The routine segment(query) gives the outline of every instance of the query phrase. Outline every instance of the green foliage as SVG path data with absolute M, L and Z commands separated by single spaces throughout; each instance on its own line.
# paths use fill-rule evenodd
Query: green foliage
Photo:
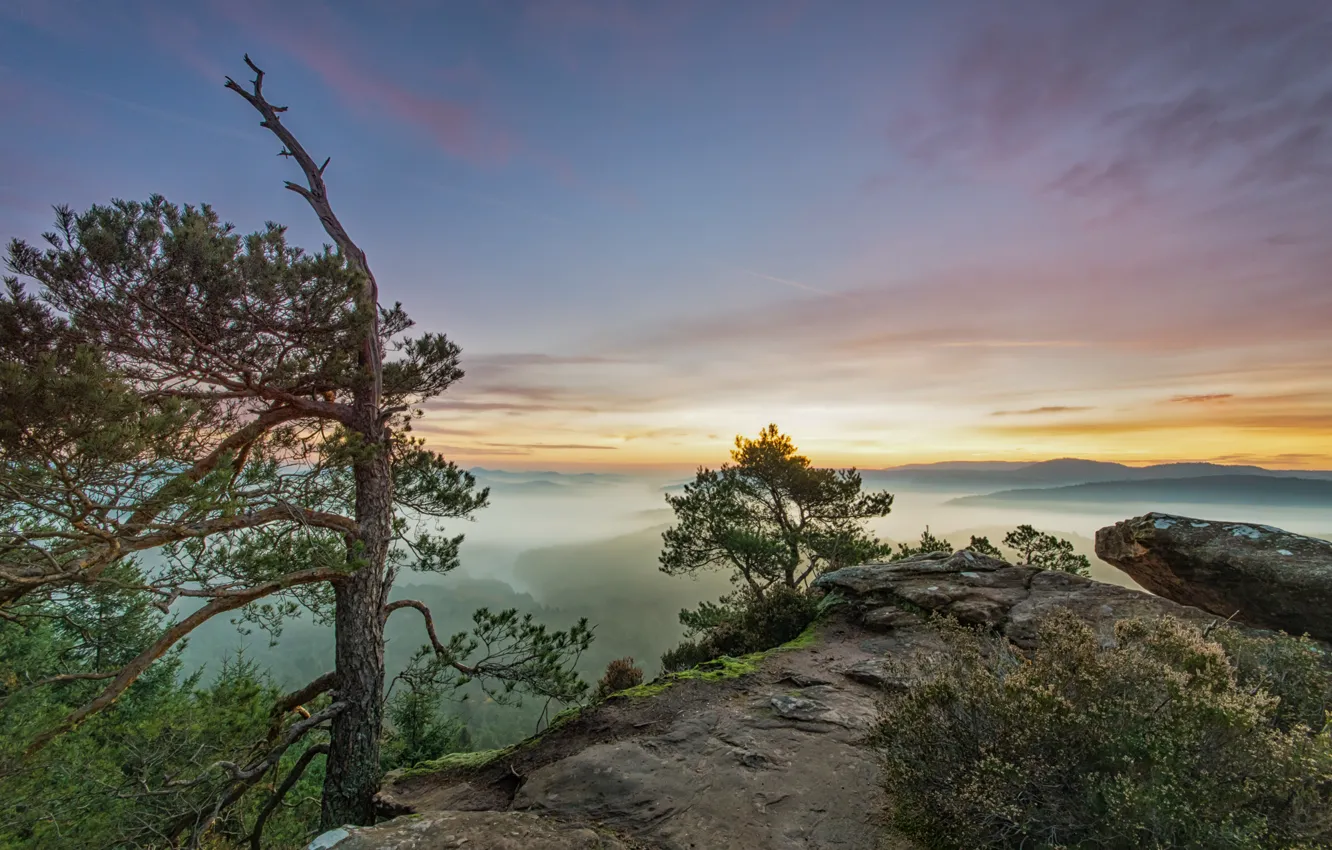
M 1319 729 L 1327 718 L 1327 712 L 1332 709 L 1332 677 L 1329 672 L 1332 662 L 1325 649 L 1306 638 L 1281 637 L 1277 638 L 1255 637 L 1233 628 L 1219 627 L 1207 630 L 1206 637 L 1223 648 L 1235 672 L 1236 680 L 1240 687 L 1252 691 L 1262 691 L 1280 700 L 1272 717 L 1278 728 L 1288 731 L 1302 725 L 1310 729 Z
M 991 544 L 987 537 L 979 537 L 972 535 L 967 548 L 971 551 L 975 553 L 1002 561 L 1007 561 L 1001 550 Z
M 692 668 L 720 657 L 717 651 L 704 640 L 692 640 L 686 639 L 673 648 L 667 650 L 661 655 L 660 662 L 663 673 L 671 673 Z
M 389 724 L 381 750 L 381 763 L 385 771 L 401 767 L 408 767 L 452 753 L 465 752 L 471 749 L 470 735 L 464 723 L 455 716 L 446 716 L 440 708 L 446 695 L 444 687 L 433 677 L 418 667 L 410 667 L 395 678 L 394 684 L 402 687 L 392 692 L 386 705 Z
M 535 620 L 532 614 L 519 614 L 515 608 L 494 613 L 482 607 L 474 613 L 472 631 L 456 633 L 444 647 L 436 649 L 431 661 L 433 668 L 456 688 L 477 680 L 488 697 L 498 702 L 518 700 L 525 694 L 566 704 L 581 701 L 589 688 L 576 671 L 578 659 L 595 637 L 585 618 L 567 630 L 553 631 Z
M 1027 659 L 1003 640 L 946 624 L 940 628 L 950 651 L 921 671 L 922 681 L 904 693 L 887 695 L 872 743 L 881 756 L 892 824 L 928 848 L 966 850 L 977 847 L 1124 850 L 1185 847 L 1270 850 L 1332 846 L 1332 743 L 1325 713 L 1332 705 L 1319 658 L 1309 645 L 1287 639 L 1260 640 L 1221 630 L 1214 641 L 1194 626 L 1172 619 L 1121 621 L 1116 627 L 1114 647 L 1104 647 L 1088 626 L 1066 611 L 1041 623 L 1039 648 Z
M 138 654 L 161 627 L 162 615 L 139 594 L 105 585 L 73 591 L 60 607 L 47 604 L 26 610 L 19 622 L 0 621 L 0 723 L 7 733 L 0 741 L 0 846 L 8 848 L 71 848 L 164 847 L 207 817 L 230 783 L 221 761 L 244 761 L 245 754 L 263 739 L 278 690 L 252 661 L 242 656 L 226 660 L 207 684 L 198 673 L 184 676 L 178 654 L 169 655 L 148 670 L 109 708 L 26 760 L 22 750 L 32 735 L 99 691 L 102 680 L 71 678 L 111 668 Z M 316 759 L 265 828 L 266 847 L 295 847 L 307 840 L 318 813 L 317 796 L 322 777 L 322 759 Z M 259 795 L 223 812 L 211 834 L 236 840 L 247 836 L 265 799 Z M 277 783 L 307 748 L 322 741 L 316 733 L 289 749 L 266 775 Z M 129 584 L 138 577 L 131 564 L 111 566 L 109 577 Z M 69 678 L 40 688 L 33 684 L 60 676 Z
M 1016 551 L 1022 564 L 1039 567 L 1043 569 L 1062 571 L 1084 576 L 1090 574 L 1090 562 L 1086 556 L 1076 554 L 1070 542 L 1039 531 L 1029 525 L 1021 525 L 1004 537 L 1004 545 Z
M 610 694 L 638 686 L 642 683 L 644 677 L 642 668 L 634 666 L 633 658 L 627 657 L 610 661 L 603 676 L 599 681 L 594 692 L 594 699 L 603 699 Z
M 818 616 L 818 599 L 806 590 L 776 586 L 760 597 L 741 589 L 716 603 L 704 603 L 695 611 L 681 611 L 680 620 L 687 630 L 688 639 L 661 656 L 663 670 L 668 672 L 681 670 L 725 656 L 739 657 L 774 648 L 798 637 Z
M 937 552 L 946 552 L 950 553 L 954 550 L 948 541 L 933 535 L 927 526 L 923 532 L 917 545 L 899 544 L 896 551 L 892 555 L 890 560 L 895 561 L 922 554 Z
M 142 203 L 117 201 L 78 213 L 62 206 L 42 246 L 11 242 L 0 306 L 0 604 L 7 630 L 78 616 L 82 597 L 113 588 L 126 606 L 179 605 L 177 621 L 140 616 L 112 654 L 84 645 L 90 657 L 74 682 L 61 679 L 82 656 L 56 655 L 51 673 L 14 679 L 14 703 L 33 707 L 11 729 L 14 739 L 41 744 L 79 724 L 98 729 L 97 712 L 131 703 L 130 684 L 169 665 L 171 646 L 201 622 L 223 612 L 276 638 L 284 622 L 306 609 L 318 620 L 352 624 L 372 634 L 384 624 L 379 595 L 406 565 L 441 573 L 456 568 L 462 536 L 443 534 L 436 519 L 466 519 L 488 503 L 472 476 L 410 435 L 421 405 L 462 377 L 458 347 L 442 335 L 402 336 L 413 324 L 399 304 L 386 310 L 371 302 L 362 252 L 347 240 L 312 254 L 287 243 L 285 228 L 271 223 L 249 236 L 238 234 L 209 207 L 179 207 L 156 195 Z M 165 804 L 196 794 L 200 814 L 187 828 L 216 834 L 266 767 L 266 756 L 288 763 L 330 724 L 351 728 L 368 755 L 329 766 L 334 804 L 350 817 L 367 818 L 378 736 L 358 726 L 380 715 L 373 639 L 340 653 L 340 707 L 304 727 L 290 719 L 225 759 L 221 749 L 243 743 L 231 738 L 198 749 L 235 769 L 194 765 L 210 777 L 153 797 Z M 572 667 L 592 637 L 586 622 L 556 633 L 515 612 L 481 610 L 471 631 L 440 645 L 431 633 L 431 665 L 459 688 L 475 680 L 496 701 L 528 693 L 549 700 L 577 700 L 586 689 Z M 407 750 L 438 749 L 445 732 L 424 721 Z M 121 575 L 124 560 L 141 552 L 165 559 L 148 570 Z M 313 735 L 294 746 L 287 733 Z M 346 582 L 353 570 L 372 581 Z M 421 707 L 397 705 L 406 718 Z M 167 780 L 140 777 L 144 788 Z M 270 707 L 278 693 L 265 685 Z
M 774 425 L 767 426 L 755 441 L 737 435 L 731 462 L 714 471 L 700 468 L 694 481 L 686 485 L 683 494 L 666 496 L 678 523 L 663 534 L 664 547 L 660 557 L 661 570 L 671 575 L 692 574 L 704 569 L 725 569 L 754 596 L 762 596 L 772 587 L 802 588 L 820 573 L 872 559 L 883 551 L 883 545 L 865 529 L 865 520 L 889 514 L 893 497 L 886 492 L 862 493 L 861 475 L 853 468 L 842 470 L 815 468 Z
M 1076 554 L 1071 542 L 1037 530 L 1029 525 L 1021 525 L 1004 537 L 1003 544 L 1017 553 L 1019 564 L 1033 566 L 1049 570 L 1057 570 L 1087 576 L 1090 572 L 1090 560 L 1085 556 Z M 926 526 L 917 545 L 900 544 L 889 560 L 894 561 L 930 552 L 953 552 L 952 546 L 947 540 L 934 536 Z M 1000 560 L 1007 560 L 1001 550 L 984 537 L 972 536 L 967 548 L 976 553 Z

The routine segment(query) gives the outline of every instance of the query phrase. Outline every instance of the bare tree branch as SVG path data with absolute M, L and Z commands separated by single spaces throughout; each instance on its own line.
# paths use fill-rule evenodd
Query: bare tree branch
M 365 277 L 365 286 L 358 306 L 369 315 L 373 323 L 362 344 L 363 364 L 368 374 L 373 374 L 373 401 L 377 409 L 382 390 L 382 367 L 378 336 L 378 288 L 365 254 L 353 241 L 335 214 L 328 200 L 323 174 L 329 160 L 319 167 L 294 135 L 282 123 L 278 113 L 286 111 L 286 107 L 276 107 L 268 102 L 262 91 L 264 73 L 246 54 L 245 62 L 256 75 L 252 83 L 252 91 L 247 91 L 230 77 L 226 78 L 225 87 L 239 94 L 263 116 L 260 126 L 270 130 L 283 144 L 283 155 L 294 158 L 305 174 L 308 186 L 287 182 L 286 187 L 305 198 L 319 218 L 325 230 L 344 255 Z
M 419 611 L 424 618 L 426 630 L 432 647 L 438 657 L 448 657 L 448 649 L 439 641 L 431 612 L 425 604 L 417 600 L 398 600 L 384 606 L 383 615 L 385 621 L 392 612 L 405 608 L 412 608 Z M 450 659 L 450 666 L 466 675 L 473 675 L 477 674 L 477 669 L 460 663 L 455 659 Z
M 220 767 L 228 773 L 232 781 L 230 789 L 218 800 L 209 816 L 192 827 L 193 840 L 195 844 L 205 835 L 220 815 L 239 800 L 249 788 L 278 763 L 288 748 L 311 731 L 347 709 L 348 705 L 344 702 L 335 702 L 318 713 L 295 724 L 287 730 L 280 741 L 259 759 L 242 768 L 231 762 L 222 761 L 215 763 L 214 767 Z M 189 825 L 185 823 L 179 825 L 173 835 Z
M 280 731 L 283 718 L 289 713 L 298 707 L 303 705 L 319 695 L 335 688 L 338 678 L 336 671 L 329 671 L 301 688 L 283 696 L 274 706 L 271 712 L 272 720 L 267 738 L 270 742 L 276 738 Z
M 279 806 L 286 795 L 301 777 L 310 763 L 317 756 L 329 753 L 329 744 L 318 744 L 309 748 L 304 752 L 257 816 L 250 838 L 251 850 L 262 850 L 262 833 L 267 819 Z

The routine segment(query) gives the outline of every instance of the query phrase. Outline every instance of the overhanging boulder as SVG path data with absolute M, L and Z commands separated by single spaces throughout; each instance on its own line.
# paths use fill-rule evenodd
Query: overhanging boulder
M 1145 589 L 1162 597 L 1252 626 L 1332 641 L 1332 542 L 1291 533 L 1268 525 L 1212 521 L 1151 512 L 1099 530 L 1096 535 L 1096 555 L 1123 570 Z

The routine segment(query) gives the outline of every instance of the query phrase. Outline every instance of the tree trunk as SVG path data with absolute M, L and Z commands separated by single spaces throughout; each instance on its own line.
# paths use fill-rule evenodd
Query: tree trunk
M 368 825 L 374 822 L 373 798 L 380 780 L 380 744 L 384 680 L 384 618 L 386 558 L 391 536 L 392 485 L 385 429 L 371 419 L 358 429 L 378 451 L 355 464 L 356 517 L 361 529 L 360 538 L 349 545 L 348 557 L 361 563 L 357 572 L 335 585 L 336 668 L 338 679 L 337 697 L 349 707 L 333 719 L 320 820 L 325 829 L 345 825 Z

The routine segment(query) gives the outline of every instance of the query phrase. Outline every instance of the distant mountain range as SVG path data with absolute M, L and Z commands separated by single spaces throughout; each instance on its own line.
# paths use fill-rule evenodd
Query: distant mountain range
M 1266 469 L 1260 474 L 1217 473 L 1190 477 L 1163 477 L 1134 480 L 1104 481 L 1052 487 L 1003 490 L 989 494 L 967 496 L 951 500 L 949 504 L 1054 503 L 1160 502 L 1294 507 L 1332 508 L 1332 476 L 1309 478 L 1274 474 Z
M 1055 487 L 1106 482 L 1140 482 L 1165 479 L 1190 479 L 1234 476 L 1268 479 L 1292 478 L 1332 481 L 1332 471 L 1277 470 L 1247 465 L 1226 465 L 1207 463 L 1173 463 L 1134 467 L 1117 463 L 1065 458 L 1033 463 L 1007 462 L 949 462 L 934 464 L 915 464 L 883 469 L 860 471 L 866 483 L 873 486 L 900 485 L 920 489 L 949 490 L 986 490 L 1040 487 Z
M 1167 493 L 1205 495 L 1204 502 L 1239 503 L 1254 502 L 1262 492 L 1270 494 L 1271 504 L 1305 504 L 1304 498 L 1320 499 L 1324 488 L 1301 485 L 1261 485 L 1254 482 L 1283 480 L 1332 483 L 1332 471 L 1267 469 L 1259 466 L 1204 463 L 1172 463 L 1133 467 L 1118 463 L 1072 458 L 1064 458 L 1040 462 L 960 461 L 859 470 L 867 487 L 965 493 L 969 498 L 1002 501 L 1069 499 L 1100 501 L 1166 498 Z M 576 473 L 549 471 L 514 471 L 474 467 L 469 470 L 481 484 L 498 492 L 555 494 L 590 485 L 626 484 L 654 477 L 627 473 Z M 666 493 L 680 493 L 691 475 L 659 488 Z M 1111 484 L 1143 484 L 1139 487 L 1094 487 L 1083 490 L 1068 490 L 1078 485 Z M 1051 491 L 1038 496 L 1009 494 L 1037 490 Z M 1191 482 L 1168 486 L 1168 481 Z
M 619 484 L 636 481 L 636 476 L 617 473 L 565 473 L 553 471 L 511 471 L 472 467 L 468 471 L 472 473 L 480 485 L 503 491 L 514 492 L 556 492 L 563 488 L 592 485 Z

